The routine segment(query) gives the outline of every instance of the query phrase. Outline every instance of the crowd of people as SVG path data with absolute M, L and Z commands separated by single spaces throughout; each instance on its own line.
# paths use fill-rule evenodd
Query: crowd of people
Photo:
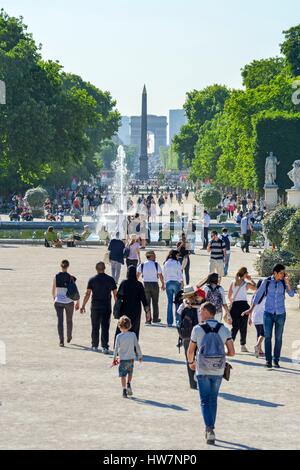
M 91 348 L 95 351 L 101 350 L 104 354 L 110 354 L 110 345 L 114 347 L 112 366 L 118 365 L 122 388 L 123 398 L 133 395 L 132 384 L 135 357 L 141 362 L 143 358 L 139 342 L 143 308 L 146 326 L 162 324 L 162 315 L 159 296 L 166 292 L 167 308 L 165 314 L 168 328 L 176 327 L 179 335 L 178 347 L 184 346 L 190 388 L 199 391 L 202 413 L 205 425 L 205 439 L 208 444 L 214 444 L 218 393 L 224 376 L 228 380 L 231 367 L 225 358 L 234 356 L 238 334 L 242 353 L 248 353 L 247 343 L 248 325 L 256 325 L 257 340 L 254 350 L 256 358 L 266 358 L 266 369 L 280 368 L 280 358 L 286 313 L 285 293 L 292 297 L 296 294 L 292 288 L 284 266 L 277 264 L 268 278 L 255 283 L 245 266 L 239 269 L 229 288 L 227 299 L 222 283 L 228 247 L 218 233 L 213 232 L 207 247 L 210 257 L 208 276 L 198 282 L 195 288 L 189 284 L 189 252 L 186 248 L 184 234 L 176 248 L 171 250 L 162 264 L 158 263 L 155 250 L 147 250 L 143 260 L 138 241 L 133 237 L 129 244 L 121 240 L 117 233 L 108 246 L 108 258 L 106 264 L 102 261 L 96 264 L 97 274 L 88 281 L 87 288 L 80 307 L 79 294 L 76 288 L 76 278 L 68 273 L 69 263 L 66 259 L 61 262 L 61 272 L 56 275 L 53 282 L 52 291 L 58 322 L 59 346 L 64 347 L 63 311 L 66 310 L 67 342 L 72 342 L 72 317 L 75 308 L 84 314 L 88 303 L 91 298 Z M 109 333 L 112 312 L 118 322 L 113 340 L 110 344 Z M 126 263 L 127 272 L 126 278 L 120 282 L 121 267 Z M 275 346 L 272 352 L 272 338 L 275 325 Z M 105 273 L 109 262 L 112 275 Z M 248 291 L 254 292 L 250 303 Z M 262 350 L 265 342 L 265 354 Z

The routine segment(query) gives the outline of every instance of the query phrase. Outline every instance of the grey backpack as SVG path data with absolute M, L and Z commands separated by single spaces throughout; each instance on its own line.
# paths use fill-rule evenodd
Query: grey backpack
M 226 359 L 223 341 L 218 333 L 223 324 L 219 323 L 214 327 L 209 326 L 207 323 L 199 326 L 204 330 L 205 334 L 201 342 L 201 344 L 197 354 L 197 360 L 199 369 L 209 372 L 218 371 L 224 370 Z

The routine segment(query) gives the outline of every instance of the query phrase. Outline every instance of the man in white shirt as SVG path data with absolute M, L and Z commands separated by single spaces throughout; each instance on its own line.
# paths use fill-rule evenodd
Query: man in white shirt
M 242 218 L 241 223 L 241 234 L 244 240 L 244 242 L 241 246 L 242 251 L 246 250 L 246 253 L 249 253 L 249 247 L 251 239 L 251 234 L 253 230 L 252 224 L 249 217 L 249 213 L 248 213 Z
M 207 211 L 205 209 L 204 211 L 203 223 L 204 225 L 204 232 L 203 249 L 205 249 L 206 250 L 208 246 L 208 233 L 211 219 Z
M 159 285 L 158 278 L 161 282 L 161 287 L 164 291 L 165 287 L 164 279 L 160 265 L 156 261 L 156 255 L 154 251 L 150 250 L 146 252 L 147 261 L 139 265 L 137 269 L 137 277 L 138 279 L 142 276 L 144 283 L 145 292 L 148 305 L 151 307 L 151 302 L 152 300 L 153 318 L 153 323 L 159 323 L 162 321 L 159 317 Z M 146 323 L 151 324 L 151 320 Z

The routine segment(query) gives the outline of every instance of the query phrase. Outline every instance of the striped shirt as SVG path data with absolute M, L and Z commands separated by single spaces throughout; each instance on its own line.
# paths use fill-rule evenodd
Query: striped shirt
M 212 240 L 210 243 L 211 248 L 210 257 L 213 260 L 223 260 L 224 258 L 224 251 L 222 251 L 226 249 L 226 246 L 224 242 L 220 239 L 216 240 L 217 241 Z

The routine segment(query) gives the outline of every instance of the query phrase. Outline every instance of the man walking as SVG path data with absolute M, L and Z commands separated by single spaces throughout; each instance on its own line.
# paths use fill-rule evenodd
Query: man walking
M 288 277 L 285 271 L 285 266 L 281 264 L 277 264 L 273 269 L 273 275 L 263 281 L 256 293 L 252 302 L 252 306 L 249 310 L 245 311 L 243 315 L 247 315 L 252 314 L 255 306 L 259 304 L 265 299 L 264 325 L 266 366 L 270 370 L 272 367 L 272 342 L 273 326 L 275 326 L 275 342 L 273 358 L 275 368 L 280 368 L 279 362 L 281 353 L 283 332 L 286 318 L 285 297 L 285 292 L 287 292 L 290 297 L 294 297 L 295 292 L 292 288 Z
M 253 230 L 253 227 L 250 218 L 250 214 L 246 212 L 246 215 L 242 218 L 241 223 L 241 234 L 244 240 L 244 242 L 241 246 L 242 251 L 246 250 L 246 253 L 249 253 L 249 247 L 251 239 L 251 234 Z
M 224 261 L 226 258 L 226 248 L 225 244 L 222 239 L 219 238 L 217 231 L 212 231 L 211 236 L 211 241 L 208 246 L 207 250 L 210 254 L 210 258 L 209 273 L 217 273 L 221 279 L 224 275 Z
M 102 351 L 105 355 L 109 353 L 109 331 L 112 307 L 111 309 L 111 292 L 113 292 L 114 300 L 116 300 L 117 288 L 115 281 L 112 277 L 105 274 L 105 264 L 102 262 L 98 262 L 96 266 L 97 275 L 91 278 L 88 283 L 87 289 L 80 312 L 85 314 L 85 307 L 92 293 L 91 313 L 92 335 L 92 349 L 97 352 L 99 344 L 99 337 L 100 325 L 101 327 L 101 341 Z
M 205 209 L 204 211 L 204 215 L 203 219 L 204 227 L 204 234 L 203 245 L 203 249 L 206 250 L 208 246 L 208 235 L 209 227 L 211 219 L 207 211 Z
M 165 287 L 164 279 L 160 265 L 156 261 L 156 255 L 154 251 L 150 250 L 146 252 L 147 261 L 139 265 L 137 269 L 137 279 L 141 276 L 143 277 L 145 291 L 147 302 L 150 308 L 152 300 L 153 319 L 153 323 L 159 323 L 162 321 L 159 317 L 159 285 L 158 278 L 161 282 L 161 287 L 164 291 Z M 150 324 L 151 320 L 146 323 Z
M 119 282 L 120 274 L 122 265 L 124 265 L 124 253 L 125 245 L 123 241 L 119 239 L 119 232 L 117 232 L 115 238 L 112 239 L 108 247 L 110 263 L 111 263 L 111 271 L 112 275 L 117 285 Z
M 226 356 L 235 356 L 234 344 L 231 337 L 230 332 L 222 323 L 218 323 L 214 318 L 216 312 L 216 308 L 211 302 L 206 302 L 201 307 L 201 314 L 202 324 L 194 327 L 192 331 L 190 344 L 187 355 L 189 367 L 196 372 L 201 405 L 201 409 L 206 429 L 205 436 L 207 444 L 215 444 L 215 426 L 217 410 L 217 400 L 225 368 Z M 195 362 L 196 351 L 198 348 L 197 359 Z

